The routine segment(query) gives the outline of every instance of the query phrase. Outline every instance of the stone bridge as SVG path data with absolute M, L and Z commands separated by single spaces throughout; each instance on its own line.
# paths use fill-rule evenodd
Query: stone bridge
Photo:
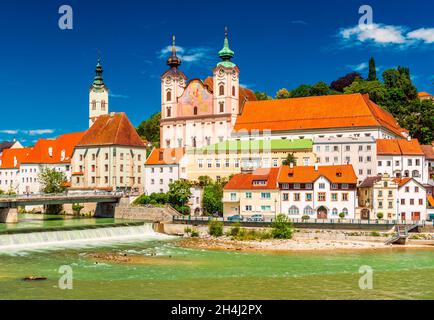
M 0 196 L 0 223 L 16 223 L 17 219 L 18 207 L 25 206 L 50 205 L 57 205 L 81 203 L 97 203 L 97 213 L 100 212 L 114 216 L 114 211 L 116 206 L 120 201 L 122 194 L 113 193 L 101 194 L 83 193 L 85 194 L 50 194 L 32 195 Z

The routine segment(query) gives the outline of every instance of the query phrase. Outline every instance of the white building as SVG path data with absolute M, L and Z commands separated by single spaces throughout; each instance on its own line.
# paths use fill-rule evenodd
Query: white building
M 419 143 L 416 139 L 380 139 L 376 141 L 377 145 L 377 174 L 387 174 L 394 177 L 405 177 L 403 178 L 411 177 L 423 184 L 428 183 L 428 169 L 425 163 L 425 155 Z
M 105 84 L 103 80 L 103 69 L 99 59 L 96 67 L 94 80 L 89 90 L 89 128 L 91 127 L 99 116 L 109 114 L 109 90 Z
M 359 185 L 366 177 L 376 175 L 376 143 L 374 137 L 371 136 L 367 137 L 366 136 L 360 137 L 352 136 L 354 137 L 339 137 L 317 138 L 314 141 L 313 150 L 317 157 L 317 161 L 319 165 L 336 165 L 351 164 L 358 178 Z
M 169 185 L 173 182 L 183 178 L 183 180 L 187 178 L 185 170 L 186 170 L 186 166 L 185 148 L 178 148 L 166 149 L 154 148 L 145 163 L 145 193 L 149 195 L 153 193 L 165 193 L 169 191 Z
M 420 182 L 413 178 L 403 178 L 395 180 L 398 184 L 398 210 L 399 216 L 402 221 L 408 220 L 412 221 L 427 220 L 427 196 L 425 188 Z
M 32 148 L 12 148 L 8 149 L 4 149 L 1 157 L 0 158 L 0 190 L 4 192 L 10 192 L 19 193 L 20 186 L 21 182 L 20 167 L 22 161 L 26 159 Z
M 316 165 L 307 167 L 295 167 L 285 166 L 281 167 L 279 174 L 278 181 L 280 192 L 280 212 L 287 214 L 292 218 L 301 218 L 308 215 L 311 219 L 339 219 L 339 214 L 344 213 L 346 219 L 354 219 L 357 205 L 356 200 L 356 192 L 357 178 L 351 165 L 321 166 Z

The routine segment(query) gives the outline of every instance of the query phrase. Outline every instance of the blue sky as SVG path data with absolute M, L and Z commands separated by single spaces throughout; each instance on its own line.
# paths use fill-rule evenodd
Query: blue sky
M 434 4 L 427 0 L 423 1 L 386 0 L 365 2 L 348 0 L 314 1 L 269 0 L 265 1 L 228 0 L 210 1 L 141 1 L 137 0 L 107 1 L 99 0 L 89 1 L 65 0 L 59 1 L 1 0 L 0 7 L 0 100 L 1 107 L 0 140 L 21 139 L 27 146 L 40 137 L 51 138 L 63 133 L 86 129 L 88 113 L 88 89 L 91 84 L 98 50 L 102 55 L 105 81 L 111 90 L 110 111 L 125 111 L 135 126 L 160 108 L 160 75 L 166 70 L 164 49 L 170 44 L 172 34 L 176 35 L 183 60 L 182 69 L 189 78 L 204 78 L 211 74 L 211 69 L 218 61 L 217 51 L 222 47 L 224 27 L 228 25 L 231 47 L 235 52 L 234 62 L 239 66 L 241 83 L 253 90 L 265 91 L 272 96 L 282 86 L 291 89 L 303 83 L 310 84 L 323 80 L 328 83 L 355 69 L 366 75 L 366 64 L 370 56 L 375 56 L 380 73 L 387 68 L 403 65 L 410 67 L 419 91 L 434 91 L 434 22 L 432 15 Z M 73 8 L 73 30 L 60 30 L 58 26 L 58 8 L 66 3 Z M 359 7 L 368 3 L 373 9 L 373 27 L 367 31 L 358 29 Z

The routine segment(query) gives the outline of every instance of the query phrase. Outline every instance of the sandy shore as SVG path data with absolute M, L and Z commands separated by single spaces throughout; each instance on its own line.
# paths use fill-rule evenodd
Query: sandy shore
M 374 250 L 392 248 L 430 248 L 434 249 L 432 246 L 422 245 L 408 245 L 404 246 L 396 245 L 386 245 L 382 242 L 359 241 L 349 240 L 299 240 L 273 240 L 251 241 L 241 241 L 233 240 L 227 237 L 215 238 L 206 236 L 198 238 L 185 238 L 179 242 L 179 246 L 186 248 L 217 250 L 243 251 L 250 252 L 286 252 L 319 251 L 342 250 Z

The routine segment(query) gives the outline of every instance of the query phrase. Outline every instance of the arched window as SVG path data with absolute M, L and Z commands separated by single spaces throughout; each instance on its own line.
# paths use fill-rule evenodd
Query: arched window
M 412 177 L 414 177 L 415 178 L 420 176 L 419 173 L 419 171 L 418 170 L 414 170 L 413 172 L 412 170 Z
M 298 207 L 295 206 L 291 206 L 288 211 L 289 215 L 297 215 L 299 214 L 299 210 Z
M 198 113 L 198 108 L 196 107 L 195 106 L 193 111 L 194 115 L 197 115 Z
M 342 213 L 346 214 L 344 215 L 347 216 L 348 214 L 348 209 L 347 208 L 343 208 Z
M 312 207 L 308 206 L 304 208 L 303 214 L 306 215 L 313 215 L 314 213 L 314 211 Z
M 335 208 L 333 208 L 332 213 L 332 215 L 338 215 L 338 210 Z
M 91 103 L 92 107 L 92 110 L 96 110 L 96 101 L 94 100 L 93 99 Z
M 171 109 L 169 106 L 167 109 L 167 117 L 171 117 Z
M 232 86 L 232 96 L 235 96 L 236 95 L 236 91 L 235 86 Z
M 106 110 L 106 103 L 103 99 L 101 102 L 101 110 L 104 111 Z
M 219 95 L 222 96 L 224 95 L 224 85 L 220 85 L 219 88 Z
M 407 169 L 404 173 L 404 177 L 409 177 L 409 172 Z
M 171 100 L 171 91 L 167 91 L 166 96 L 166 101 L 170 102 Z
M 219 110 L 220 108 L 219 112 L 222 113 L 224 112 L 224 102 L 219 102 Z

